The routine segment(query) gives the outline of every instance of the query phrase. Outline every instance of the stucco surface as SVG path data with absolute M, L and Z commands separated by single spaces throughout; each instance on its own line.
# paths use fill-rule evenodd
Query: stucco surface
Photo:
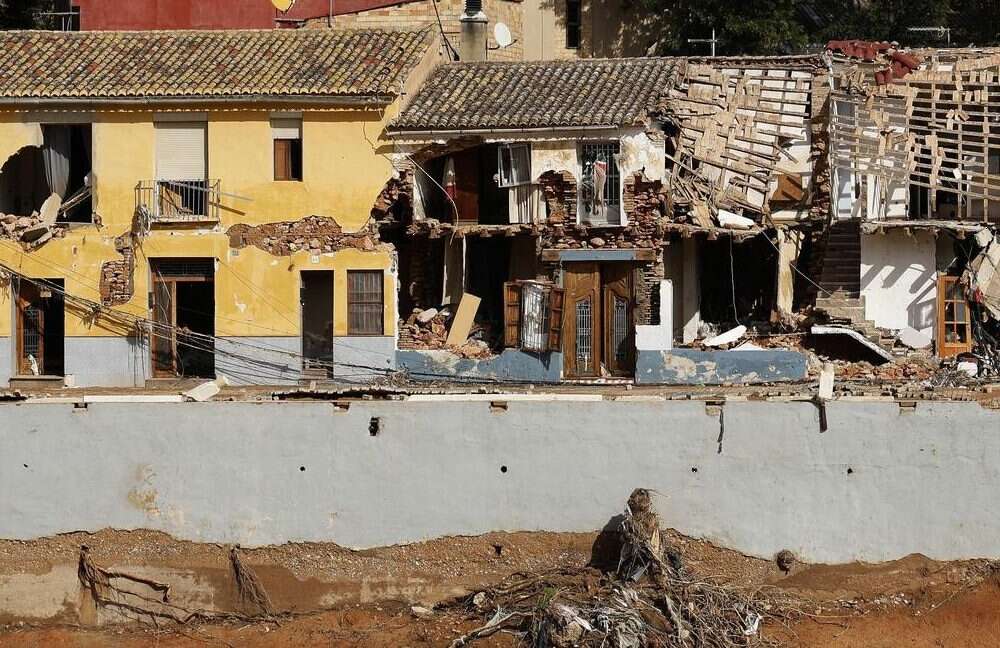
M 932 233 L 916 232 L 909 236 L 898 230 L 889 230 L 883 234 L 861 235 L 861 294 L 865 300 L 865 316 L 880 327 L 898 330 L 907 326 L 932 336 L 936 315 L 936 242 Z
M 560 380 L 563 363 L 562 354 L 557 352 L 537 354 L 525 352 L 515 349 L 506 349 L 498 356 L 486 359 L 473 359 L 461 358 L 448 351 L 426 351 L 398 350 L 396 356 L 397 367 L 408 371 L 411 378 L 418 380 L 435 380 L 451 377 L 460 379 L 465 378 L 472 380 L 491 379 L 513 379 L 531 382 L 556 382 Z
M 0 537 L 26 539 L 67 531 L 141 527 L 160 529 L 185 539 L 253 545 L 312 540 L 367 547 L 494 530 L 582 531 L 599 529 L 620 511 L 629 492 L 638 485 L 655 489 L 665 525 L 753 555 L 769 556 L 786 547 L 810 562 L 881 561 L 919 552 L 941 560 L 1000 554 L 1000 519 L 990 513 L 1000 478 L 998 463 L 1000 415 L 969 403 L 921 403 L 909 414 L 892 402 L 829 402 L 827 432 L 819 432 L 818 411 L 812 403 L 729 402 L 720 411 L 697 401 L 519 401 L 511 395 L 506 411 L 485 401 L 352 402 L 346 412 L 329 403 L 91 403 L 86 409 L 67 404 L 2 404 L 0 435 Z M 380 418 L 380 433 L 370 435 L 371 417 Z

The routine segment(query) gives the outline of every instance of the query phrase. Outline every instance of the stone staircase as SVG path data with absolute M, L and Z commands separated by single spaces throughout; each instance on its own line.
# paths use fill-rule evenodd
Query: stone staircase
M 816 298 L 816 309 L 822 311 L 830 317 L 830 324 L 847 326 L 860 333 L 870 341 L 893 354 L 895 338 L 877 327 L 873 321 L 865 319 L 865 300 L 863 296 L 852 296 L 851 292 L 839 290 L 829 295 L 823 295 Z

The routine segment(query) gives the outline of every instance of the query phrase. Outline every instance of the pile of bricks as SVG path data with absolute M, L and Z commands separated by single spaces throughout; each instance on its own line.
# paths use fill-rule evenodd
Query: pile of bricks
M 134 274 L 135 260 L 132 233 L 128 232 L 114 239 L 116 250 L 122 255 L 122 259 L 103 263 L 101 268 L 100 291 L 102 304 L 106 306 L 116 306 L 129 302 L 134 294 Z

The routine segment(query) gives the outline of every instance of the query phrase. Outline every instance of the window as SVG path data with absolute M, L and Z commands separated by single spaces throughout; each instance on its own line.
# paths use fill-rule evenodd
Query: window
M 165 218 L 176 218 L 207 215 L 209 184 L 207 178 L 207 122 L 157 121 L 155 125 L 156 138 L 157 214 Z
M 348 271 L 348 328 L 349 335 L 384 335 L 384 327 L 383 271 Z
M 565 19 L 566 31 L 566 48 L 571 49 L 577 49 L 580 47 L 581 35 L 581 0 L 566 0 L 566 15 Z
M 517 348 L 532 352 L 558 351 L 560 349 L 564 291 L 549 282 L 530 281 L 505 282 L 504 289 L 504 343 L 506 347 Z
M 620 224 L 621 182 L 618 166 L 619 142 L 593 142 L 583 144 L 581 149 L 582 179 L 580 186 L 580 216 L 583 222 L 590 224 Z
M 507 188 L 526 184 L 530 182 L 530 144 L 503 144 L 498 147 L 498 164 L 499 172 L 498 185 L 503 188 Z
M 274 181 L 299 181 L 303 180 L 302 163 L 301 119 L 295 118 L 277 118 L 271 120 L 274 161 Z

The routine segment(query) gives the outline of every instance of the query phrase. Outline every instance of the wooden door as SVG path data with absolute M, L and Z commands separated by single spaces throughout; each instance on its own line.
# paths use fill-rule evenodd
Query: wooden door
M 600 275 L 598 263 L 567 263 L 563 270 L 565 292 L 562 339 L 564 363 L 564 373 L 567 378 L 596 377 L 600 375 L 601 350 L 601 306 Z
M 937 283 L 937 302 L 938 306 L 937 321 L 937 346 L 938 356 L 942 358 L 950 357 L 965 352 L 970 352 L 972 348 L 971 313 L 958 277 L 939 275 Z
M 22 375 L 43 374 L 45 365 L 44 358 L 44 346 L 45 314 L 38 289 L 34 284 L 22 280 L 17 291 L 17 343 L 18 353 L 17 372 Z
M 603 363 L 610 373 L 615 376 L 630 376 L 634 374 L 635 340 L 633 282 L 633 268 L 630 264 L 616 263 L 601 266 L 602 309 L 603 349 Z
M 172 377 L 178 374 L 177 357 L 176 314 L 176 282 L 156 279 L 153 283 L 151 306 L 152 310 L 153 330 L 151 345 L 153 372 L 154 377 Z

